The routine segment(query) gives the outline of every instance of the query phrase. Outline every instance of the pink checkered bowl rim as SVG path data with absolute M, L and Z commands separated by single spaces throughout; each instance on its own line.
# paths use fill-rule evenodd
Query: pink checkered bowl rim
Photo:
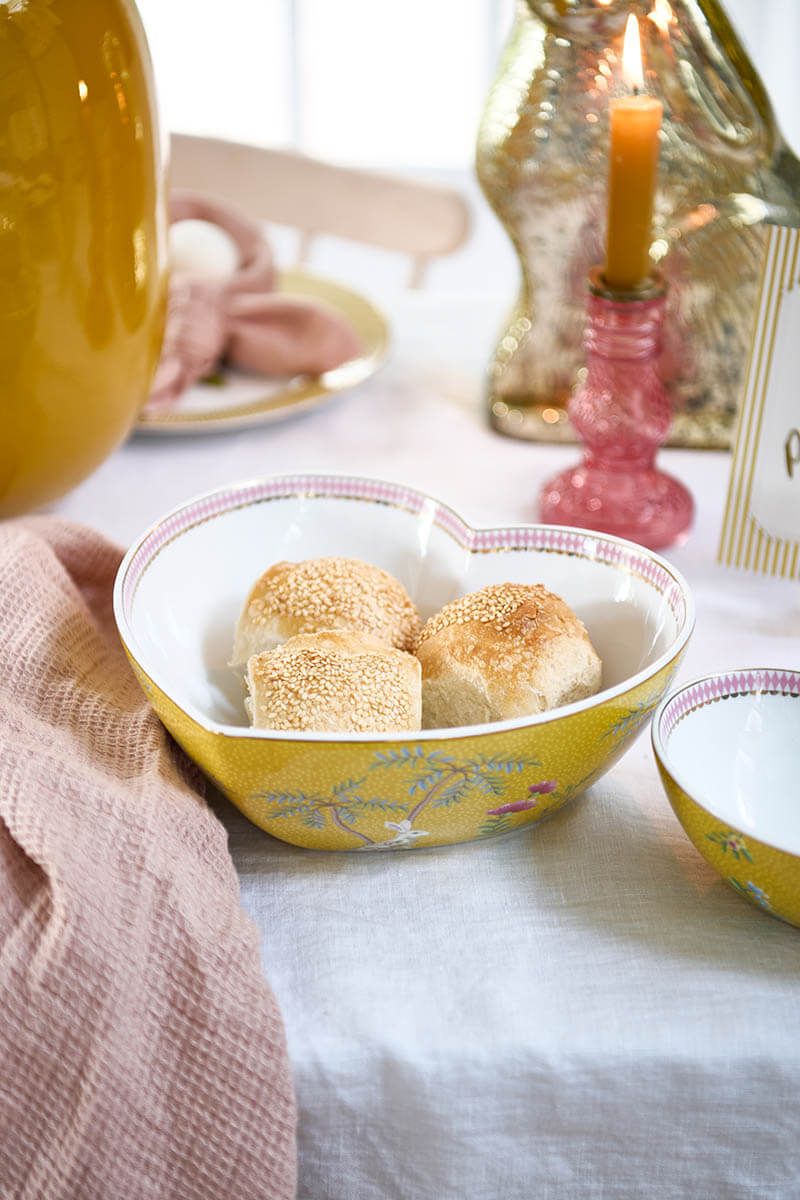
M 120 634 L 131 656 L 138 662 L 132 616 L 133 599 L 142 576 L 165 546 L 193 528 L 234 510 L 272 500 L 300 498 L 353 500 L 401 508 L 416 516 L 426 511 L 433 524 L 453 538 L 460 547 L 471 552 L 540 551 L 570 555 L 611 565 L 641 578 L 666 600 L 676 622 L 677 632 L 672 644 L 656 661 L 624 681 L 589 698 L 537 716 L 449 730 L 424 730 L 411 735 L 393 735 L 391 741 L 423 740 L 509 730 L 561 718 L 624 694 L 659 673 L 681 654 L 694 628 L 694 605 L 687 582 L 675 568 L 657 554 L 624 539 L 584 529 L 552 525 L 529 524 L 491 528 L 473 528 L 449 506 L 420 491 L 392 482 L 348 475 L 303 473 L 269 477 L 223 487 L 186 501 L 160 518 L 133 543 L 120 565 L 114 588 L 114 614 Z M 279 733 L 218 724 L 203 714 L 181 705 L 186 713 L 206 729 L 226 735 L 312 741 L 332 739 L 327 735 Z M 385 735 L 337 735 L 336 741 L 386 740 Z
M 765 693 L 795 697 L 800 697 L 800 671 L 791 669 L 756 668 L 709 676 L 689 684 L 673 692 L 662 701 L 654 719 L 654 735 L 659 737 L 662 747 L 666 747 L 676 725 L 686 716 L 707 704 L 739 696 Z

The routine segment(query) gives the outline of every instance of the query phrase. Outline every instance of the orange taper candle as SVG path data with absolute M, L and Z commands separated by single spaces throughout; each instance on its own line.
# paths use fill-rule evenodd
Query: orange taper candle
M 649 275 L 651 266 L 649 256 L 654 198 L 657 180 L 659 139 L 663 108 L 661 102 L 650 96 L 634 94 L 610 102 L 610 143 L 607 254 L 605 280 L 609 287 L 623 291 L 636 289 Z M 640 33 L 636 15 L 630 14 L 626 28 L 623 53 L 623 72 L 627 83 L 636 93 L 644 87 Z

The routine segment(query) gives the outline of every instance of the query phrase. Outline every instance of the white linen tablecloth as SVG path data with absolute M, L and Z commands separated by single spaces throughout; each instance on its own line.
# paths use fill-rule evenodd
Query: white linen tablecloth
M 264 966 L 284 1011 L 300 1107 L 300 1200 L 569 1200 L 573 1198 L 743 1200 L 800 1197 L 800 933 L 749 907 L 718 878 L 687 841 L 662 794 L 646 733 L 609 776 L 539 829 L 494 843 L 375 856 L 313 854 L 273 841 L 219 799 L 247 910 L 262 930 Z M 448 502 L 476 525 L 534 520 L 537 490 L 576 450 L 512 442 L 489 433 L 480 411 L 481 374 L 503 305 L 465 292 L 398 297 L 391 305 L 396 339 L 391 364 L 373 380 L 313 415 L 286 424 L 216 437 L 131 441 L 56 509 L 128 542 L 163 511 L 197 493 L 237 479 L 288 471 L 335 470 L 383 477 L 421 488 Z M 729 460 L 719 453 L 671 452 L 664 459 L 692 488 L 698 501 L 697 527 L 687 545 L 669 554 L 694 587 L 699 618 L 681 678 L 749 665 L 800 667 L 800 590 L 795 584 L 729 572 L 714 563 Z

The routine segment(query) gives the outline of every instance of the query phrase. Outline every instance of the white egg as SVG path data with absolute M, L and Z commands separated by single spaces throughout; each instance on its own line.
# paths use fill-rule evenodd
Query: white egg
M 192 278 L 219 279 L 229 277 L 238 267 L 240 258 L 239 251 L 233 239 L 217 225 L 198 219 L 188 219 L 173 224 L 170 228 L 169 240 L 170 264 L 173 271 Z

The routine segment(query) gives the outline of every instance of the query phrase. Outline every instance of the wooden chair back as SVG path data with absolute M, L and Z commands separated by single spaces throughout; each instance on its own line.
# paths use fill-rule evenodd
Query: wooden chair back
M 410 287 L 420 287 L 430 260 L 454 252 L 466 241 L 470 227 L 470 213 L 464 197 L 452 188 L 333 165 L 294 152 L 264 148 L 212 138 L 173 133 L 171 140 L 171 181 L 173 186 L 211 192 L 240 206 L 252 216 L 300 230 L 296 266 L 305 264 L 315 239 L 319 234 L 349 239 L 411 257 Z

